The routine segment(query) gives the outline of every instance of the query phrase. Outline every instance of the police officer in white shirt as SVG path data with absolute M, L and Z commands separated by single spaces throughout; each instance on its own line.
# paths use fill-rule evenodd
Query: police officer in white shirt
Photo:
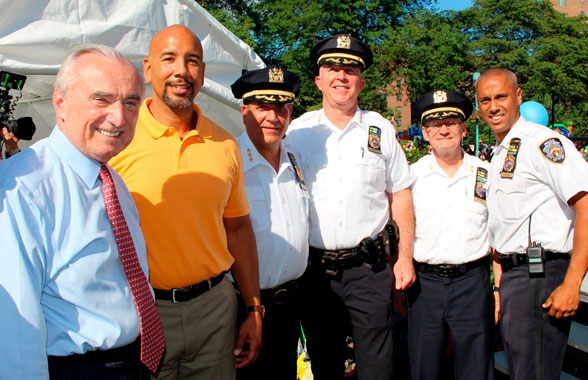
M 411 172 L 416 178 L 412 188 L 416 222 L 414 248 L 414 256 L 417 281 L 408 291 L 409 306 L 408 317 L 408 343 L 412 380 L 433 380 L 442 378 L 442 363 L 446 350 L 449 333 L 452 341 L 453 365 L 456 378 L 471 379 L 492 379 L 494 368 L 493 352 L 494 304 L 489 277 L 490 266 L 485 187 L 487 182 L 489 164 L 464 152 L 460 143 L 466 132 L 465 122 L 472 112 L 472 103 L 463 93 L 449 90 L 435 90 L 424 95 L 415 102 L 415 110 L 423 127 L 423 136 L 431 144 L 432 152 L 411 166 Z
M 250 367 L 237 369 L 237 379 L 274 379 L 297 380 L 297 349 L 300 330 L 300 319 L 298 313 L 300 305 L 299 279 L 306 269 L 308 257 L 308 219 L 309 197 L 302 173 L 292 150 L 281 143 L 290 122 L 295 98 L 300 86 L 299 76 L 280 67 L 271 66 L 263 69 L 245 72 L 232 86 L 233 95 L 244 103 L 241 109 L 246 130 L 238 139 L 244 163 L 244 181 L 250 208 L 250 213 L 258 250 L 261 298 L 265 311 L 261 350 L 256 362 Z
M 519 113 L 522 96 L 515 74 L 508 70 L 495 68 L 482 73 L 477 83 L 477 97 L 481 114 L 497 139 L 497 144 L 491 164 L 487 197 L 489 216 L 490 244 L 497 252 L 493 257 L 500 324 L 511 379 L 559 379 L 571 321 L 569 317 L 574 315 L 578 307 L 581 283 L 588 267 L 588 166 L 570 140 L 545 127 L 526 120 Z
M 370 48 L 356 38 L 346 35 L 338 35 L 319 41 L 311 51 L 311 62 L 319 67 L 315 83 L 323 95 L 322 110 L 310 112 L 293 121 L 287 139 L 300 154 L 300 162 L 311 197 L 310 218 L 310 260 L 304 283 L 307 288 L 303 320 L 314 379 L 339 379 L 343 376 L 345 339 L 351 325 L 358 376 L 360 380 L 392 379 L 393 362 L 391 289 L 407 289 L 415 280 L 412 258 L 414 227 L 414 218 L 410 188 L 412 179 L 404 154 L 396 139 L 395 130 L 390 122 L 375 112 L 364 111 L 358 108 L 358 94 L 366 83 L 360 74 L 371 65 L 373 58 Z M 392 271 L 387 263 L 387 252 L 389 245 L 386 226 L 391 220 L 391 213 L 400 230 L 399 257 Z

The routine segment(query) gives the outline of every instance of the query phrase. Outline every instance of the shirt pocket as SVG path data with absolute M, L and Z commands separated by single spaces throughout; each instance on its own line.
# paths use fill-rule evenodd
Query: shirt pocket
M 256 232 L 269 230 L 270 226 L 270 215 L 266 200 L 266 198 L 262 187 L 257 186 L 246 187 L 247 196 L 250 208 L 250 214 L 253 230 Z
M 370 152 L 366 149 L 361 155 L 356 157 L 352 165 L 356 171 L 357 178 L 361 180 L 364 189 L 367 194 L 380 194 L 386 190 L 386 175 L 385 177 L 386 164 L 383 156 L 384 155 Z
M 522 204 L 524 204 L 527 196 L 526 185 L 524 178 L 517 178 L 515 173 L 515 177 L 511 179 L 502 178 L 495 184 L 496 188 L 496 200 L 500 205 L 502 210 L 506 210 L 506 212 L 501 213 L 503 218 L 510 221 L 523 219 L 522 210 Z

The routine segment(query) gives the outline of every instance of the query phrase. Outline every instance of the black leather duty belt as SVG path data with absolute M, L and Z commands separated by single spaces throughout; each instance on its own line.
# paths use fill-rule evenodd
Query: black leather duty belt
M 421 263 L 416 261 L 414 262 L 416 270 L 422 272 L 427 272 L 432 273 L 440 277 L 455 278 L 460 276 L 473 269 L 482 265 L 490 265 L 490 260 L 488 255 L 477 260 L 463 264 L 433 264 Z
M 140 336 L 131 344 L 121 347 L 104 350 L 89 351 L 83 354 L 74 354 L 67 356 L 48 356 L 48 362 L 71 363 L 86 363 L 99 364 L 124 361 L 140 360 Z
M 324 270 L 327 275 L 335 276 L 342 271 L 365 264 L 370 268 L 379 266 L 385 264 L 389 256 L 389 249 L 387 246 L 390 240 L 381 233 L 375 239 L 367 238 L 362 240 L 358 246 L 353 248 L 337 250 L 326 250 L 310 247 L 309 252 L 309 260 L 311 264 Z
M 260 292 L 262 299 L 262 304 L 267 304 L 269 300 L 275 304 L 284 304 L 288 302 L 293 294 L 297 291 L 300 285 L 300 279 L 294 279 L 278 286 L 273 288 L 267 289 L 262 289 Z
M 170 300 L 173 302 L 185 302 L 197 297 L 217 285 L 223 280 L 225 274 L 224 272 L 219 275 L 210 279 L 184 288 L 162 289 L 154 289 L 155 298 L 162 300 Z
M 524 265 L 528 265 L 528 256 L 525 254 L 499 254 L 499 259 L 503 273 L 517 266 Z M 545 261 L 551 261 L 561 259 L 569 259 L 570 255 L 566 253 L 560 253 L 549 251 L 545 251 Z

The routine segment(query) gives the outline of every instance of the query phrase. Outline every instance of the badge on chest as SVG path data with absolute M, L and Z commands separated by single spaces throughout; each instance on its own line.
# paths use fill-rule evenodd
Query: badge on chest
M 509 147 L 505 159 L 502 170 L 500 174 L 502 178 L 513 178 L 516 166 L 517 160 L 517 156 L 519 151 L 521 139 L 515 137 L 510 140 Z
M 368 150 L 375 153 L 381 154 L 381 128 L 374 126 L 370 126 L 368 132 L 369 132 L 368 137 Z

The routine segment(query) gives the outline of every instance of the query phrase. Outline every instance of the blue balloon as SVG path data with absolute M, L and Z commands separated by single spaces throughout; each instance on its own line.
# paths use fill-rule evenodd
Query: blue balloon
M 544 126 L 548 126 L 549 118 L 548 113 L 544 106 L 538 102 L 532 101 L 526 101 L 520 105 L 520 113 L 526 120 L 531 121 Z

